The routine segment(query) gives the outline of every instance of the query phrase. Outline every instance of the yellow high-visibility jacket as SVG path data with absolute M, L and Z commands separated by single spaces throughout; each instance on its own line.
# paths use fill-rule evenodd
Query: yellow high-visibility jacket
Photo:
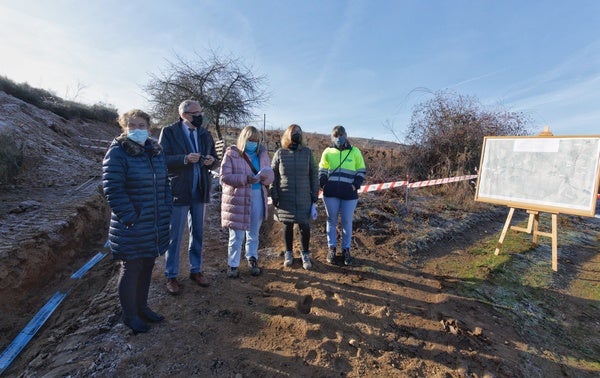
M 366 173 L 366 169 L 363 157 L 361 152 L 357 147 L 347 144 L 341 149 L 334 147 L 329 147 L 324 150 L 319 165 L 319 183 L 323 190 L 323 196 L 328 197 L 335 197 L 346 200 L 358 198 L 357 191 L 363 183 Z

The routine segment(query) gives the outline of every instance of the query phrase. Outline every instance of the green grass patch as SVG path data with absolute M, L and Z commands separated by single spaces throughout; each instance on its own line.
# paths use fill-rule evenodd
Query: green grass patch
M 600 284 L 598 281 L 590 280 L 574 280 L 571 286 L 571 291 L 577 294 L 578 297 L 586 299 L 595 300 L 597 301 L 600 300 Z
M 466 259 L 460 258 L 455 258 L 444 261 L 444 275 L 454 277 L 466 283 L 476 283 L 490 278 L 490 274 L 498 274 L 505 271 L 504 267 L 511 259 L 512 255 L 525 252 L 531 249 L 531 241 L 528 241 L 526 235 L 519 234 L 515 234 L 505 239 L 501 253 L 497 257 L 494 253 L 498 239 L 497 237 L 492 237 L 469 247 L 469 248 L 462 253 L 467 254 Z M 465 260 L 469 261 L 466 264 Z
M 575 321 L 565 322 L 560 313 L 568 308 L 569 304 L 564 302 L 565 297 L 556 288 L 558 275 L 552 271 L 548 240 L 541 239 L 538 248 L 533 248 L 532 235 L 511 230 L 504 241 L 501 252 L 497 257 L 494 253 L 500 234 L 493 235 L 465 249 L 457 257 L 453 254 L 435 262 L 439 274 L 454 282 L 451 290 L 457 295 L 472 298 L 491 305 L 503 312 L 514 321 L 515 328 L 530 346 L 545 349 L 544 345 L 561 345 L 560 350 L 570 352 L 566 353 L 557 352 L 556 359 L 566 361 L 569 365 L 593 371 L 598 369 L 600 365 L 597 360 L 598 344 L 593 342 L 589 345 L 581 340 L 587 340 L 585 323 Z M 568 291 L 576 290 L 577 296 L 597 300 L 600 296 L 600 287 L 595 280 L 577 280 Z

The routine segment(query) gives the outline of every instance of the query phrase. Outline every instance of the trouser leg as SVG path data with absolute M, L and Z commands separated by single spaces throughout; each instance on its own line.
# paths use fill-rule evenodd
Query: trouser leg
M 293 237 L 294 223 L 293 223 L 288 222 L 284 223 L 284 238 L 286 249 L 286 251 L 293 251 Z
M 138 315 L 138 305 L 137 301 L 138 283 L 142 268 L 142 264 L 141 259 L 134 259 L 136 260 L 122 261 L 121 265 L 121 269 L 118 286 L 119 297 L 124 319 L 130 319 Z
M 341 215 L 342 237 L 342 248 L 350 249 L 351 245 L 353 228 L 353 216 L 358 200 L 343 200 L 340 207 Z
M 299 228 L 300 232 L 301 240 L 302 251 L 309 251 L 310 237 L 310 224 L 306 223 L 307 224 L 299 224 Z
M 188 216 L 188 224 L 190 232 L 189 243 L 190 272 L 195 273 L 202 272 L 203 263 L 202 259 L 203 243 L 203 229 L 205 214 L 205 204 L 199 201 L 195 201 L 190 207 L 190 212 Z
M 241 248 L 244 238 L 245 234 L 245 230 L 238 230 L 230 229 L 229 232 L 228 255 L 228 265 L 232 267 L 238 267 L 240 264 L 241 252 Z
M 324 201 L 327 215 L 326 230 L 328 246 L 335 247 L 337 244 L 337 228 L 338 216 L 340 209 L 340 205 L 341 201 L 339 198 L 331 197 L 324 197 L 323 199 Z
M 184 231 L 186 219 L 189 211 L 189 206 L 173 206 L 170 223 L 170 243 L 167 251 L 165 254 L 165 276 L 168 278 L 176 278 L 179 270 L 179 255 L 180 253 L 182 236 Z
M 137 307 L 138 313 L 148 307 L 147 301 L 148 297 L 152 274 L 153 269 L 155 262 L 155 258 L 142 258 L 141 261 L 141 270 L 138 281 L 137 296 Z
M 259 234 L 261 225 L 264 218 L 264 209 L 262 193 L 262 188 L 257 189 L 253 189 L 251 200 L 250 227 L 246 235 L 246 258 L 255 257 L 258 261 Z

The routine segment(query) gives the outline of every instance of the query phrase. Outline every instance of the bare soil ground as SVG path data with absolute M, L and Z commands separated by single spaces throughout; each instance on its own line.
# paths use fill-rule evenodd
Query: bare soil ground
M 550 269 L 550 247 L 545 239 L 534 249 L 526 239 L 511 235 L 502 255 L 494 257 L 493 250 L 508 209 L 481 205 L 458 208 L 437 190 L 419 189 L 410 193 L 408 205 L 403 192 L 398 190 L 362 195 L 355 218 L 354 263 L 350 268 L 325 262 L 325 217 L 322 203 L 312 231 L 313 270 L 303 271 L 298 254 L 292 268 L 282 268 L 283 237 L 281 225 L 271 220 L 263 225 L 259 256 L 263 274 L 253 278 L 243 264 L 240 279 L 228 279 L 225 274 L 227 233 L 220 228 L 219 194 L 216 190 L 209 208 L 205 241 L 205 271 L 212 283 L 208 289 L 197 286 L 188 280 L 186 256 L 181 261 L 183 292 L 174 298 L 164 291 L 164 257 L 157 258 L 150 295 L 151 307 L 167 317 L 147 334 L 134 335 L 119 322 L 119 305 L 116 291 L 118 267 L 108 255 L 79 280 L 69 276 L 100 251 L 106 236 L 107 207 L 98 191 L 101 155 L 80 146 L 81 136 L 109 140 L 119 132 L 113 127 L 67 121 L 0 94 L 2 125 L 26 134 L 37 128 L 41 137 L 27 146 L 31 162 L 13 185 L 2 187 L 0 194 L 0 347 L 3 351 L 54 292 L 69 292 L 63 302 L 3 375 L 19 377 L 139 377 L 152 376 L 287 377 L 597 377 L 600 373 L 600 219 L 562 216 L 559 237 L 559 272 Z

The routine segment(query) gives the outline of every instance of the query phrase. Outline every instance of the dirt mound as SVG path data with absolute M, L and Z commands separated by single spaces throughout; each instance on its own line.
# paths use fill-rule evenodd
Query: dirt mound
M 3 241 L 0 247 L 0 290 L 13 290 L 20 287 L 38 287 L 54 274 L 53 270 L 48 270 L 46 265 L 57 264 L 60 268 L 62 260 L 67 262 L 66 268 L 85 242 L 99 237 L 108 215 L 108 209 L 99 191 L 101 158 L 108 143 L 118 132 L 118 126 L 80 120 L 66 120 L 48 111 L 42 110 L 6 94 L 0 91 L 0 136 L 12 135 L 23 151 L 22 170 L 13 182 L 2 185 L 0 216 L 0 237 Z
M 243 264 L 239 280 L 226 278 L 227 232 L 220 229 L 219 194 L 216 190 L 208 210 L 205 238 L 205 270 L 212 283 L 208 289 L 193 284 L 187 277 L 186 255 L 182 256 L 180 281 L 184 292 L 174 298 L 164 290 L 164 257 L 156 260 L 149 305 L 167 319 L 153 327 L 149 333 L 135 336 L 121 323 L 116 289 L 118 268 L 108 255 L 79 280 L 68 277 L 101 249 L 106 233 L 106 205 L 96 189 L 101 157 L 80 146 L 80 126 L 43 113 L 63 130 L 56 141 L 68 151 L 59 179 L 34 187 L 31 183 L 48 169 L 31 165 L 11 188 L 1 191 L 3 256 L 0 260 L 1 301 L 0 347 L 6 347 L 50 296 L 58 290 L 69 293 L 47 323 L 5 372 L 7 376 L 60 376 L 83 377 L 129 376 L 322 377 L 534 377 L 559 376 L 596 377 L 600 371 L 596 356 L 600 355 L 600 294 L 599 220 L 565 216 L 559 236 L 559 273 L 550 272 L 548 244 L 531 249 L 525 239 L 511 238 L 517 242 L 512 252 L 508 240 L 503 255 L 495 258 L 491 249 L 506 216 L 506 209 L 474 205 L 467 209 L 454 206 L 436 190 L 418 189 L 406 196 L 400 189 L 362 195 L 355 218 L 354 263 L 351 267 L 326 262 L 325 216 L 322 203 L 312 228 L 311 249 L 314 269 L 303 271 L 298 252 L 292 268 L 282 268 L 282 226 L 271 219 L 262 226 L 259 256 L 263 274 L 253 278 Z M 24 107 L 20 112 L 33 111 L 26 105 L 0 96 L 7 108 Z M 112 129 L 112 135 L 96 135 L 94 139 L 110 139 L 119 132 Z M 48 123 L 33 123 L 33 116 L 26 124 L 39 128 Z M 381 153 L 361 146 L 372 157 Z M 42 146 L 46 135 L 31 146 Z

